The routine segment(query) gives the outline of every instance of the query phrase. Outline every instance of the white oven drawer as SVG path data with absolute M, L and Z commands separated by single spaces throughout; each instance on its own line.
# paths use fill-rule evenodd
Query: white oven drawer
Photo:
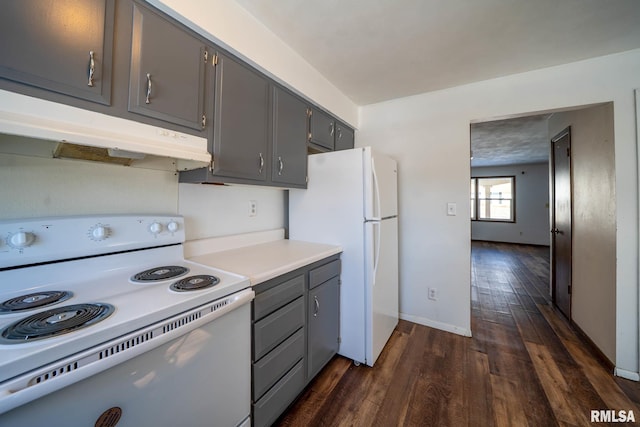
M 9 411 L 0 415 L 0 426 L 61 425 L 67 427 L 82 427 L 95 424 L 102 413 L 115 407 L 121 409 L 121 418 L 116 427 L 129 427 L 175 425 L 211 427 L 237 426 L 245 423 L 250 414 L 251 397 L 250 370 L 251 326 L 249 300 L 219 317 L 142 354 Z

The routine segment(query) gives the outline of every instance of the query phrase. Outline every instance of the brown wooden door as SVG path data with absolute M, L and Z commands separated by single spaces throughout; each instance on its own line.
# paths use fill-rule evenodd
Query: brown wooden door
M 567 128 L 552 139 L 552 163 L 551 167 L 552 193 L 552 221 L 551 234 L 552 271 L 551 273 L 553 302 L 567 318 L 571 320 L 572 252 L 572 244 L 571 171 L 570 128 Z

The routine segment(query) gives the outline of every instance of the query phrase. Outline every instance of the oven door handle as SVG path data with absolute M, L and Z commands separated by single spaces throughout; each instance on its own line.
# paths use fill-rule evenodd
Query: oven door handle
M 187 311 L 89 349 L 41 368 L 16 377 L 0 384 L 0 414 L 108 369 L 175 339 L 216 319 L 254 300 L 255 293 L 250 287 L 233 294 L 205 304 L 197 308 Z

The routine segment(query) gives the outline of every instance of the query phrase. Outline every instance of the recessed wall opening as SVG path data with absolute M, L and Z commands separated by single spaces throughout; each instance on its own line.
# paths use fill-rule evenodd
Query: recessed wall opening
M 578 333 L 599 352 L 602 359 L 613 367 L 616 357 L 616 194 L 614 148 L 613 102 L 552 111 L 475 121 L 470 126 L 471 178 L 470 189 L 476 193 L 470 196 L 472 208 L 470 215 L 472 247 L 472 317 L 479 315 L 482 322 L 482 292 L 488 291 L 478 286 L 477 265 L 480 254 L 492 254 L 517 263 L 500 274 L 483 271 L 482 287 L 495 286 L 508 293 L 498 308 L 500 316 L 511 316 L 516 323 L 519 308 L 532 310 L 547 305 L 555 307 L 557 287 L 553 287 L 558 268 L 565 268 L 571 273 L 568 285 L 570 308 L 565 314 Z M 490 178 L 514 176 L 513 221 L 479 221 L 479 182 L 491 183 Z M 570 224 L 562 223 L 554 213 L 559 208 L 558 195 L 563 191 L 570 202 Z M 507 200 L 498 189 L 487 185 L 483 196 L 504 210 Z M 554 163 L 554 156 L 566 157 L 568 186 L 560 183 Z M 559 148 L 553 144 L 566 129 L 570 130 L 570 146 Z M 568 254 L 562 254 L 562 246 L 558 243 L 564 235 L 572 244 Z M 530 262 L 522 261 L 520 256 L 516 262 L 508 253 L 521 255 L 529 251 Z M 541 276 L 544 286 L 531 286 Z M 493 277 L 493 283 L 485 281 L 487 274 Z M 529 273 L 530 279 L 517 276 Z M 495 271 L 504 266 L 496 264 Z

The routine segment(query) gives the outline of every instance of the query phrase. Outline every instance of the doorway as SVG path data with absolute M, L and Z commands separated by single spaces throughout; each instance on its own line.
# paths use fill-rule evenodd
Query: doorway
M 567 319 L 571 320 L 572 266 L 572 193 L 571 170 L 571 128 L 568 127 L 551 139 L 550 179 L 551 199 L 551 276 L 552 302 L 564 314 Z

